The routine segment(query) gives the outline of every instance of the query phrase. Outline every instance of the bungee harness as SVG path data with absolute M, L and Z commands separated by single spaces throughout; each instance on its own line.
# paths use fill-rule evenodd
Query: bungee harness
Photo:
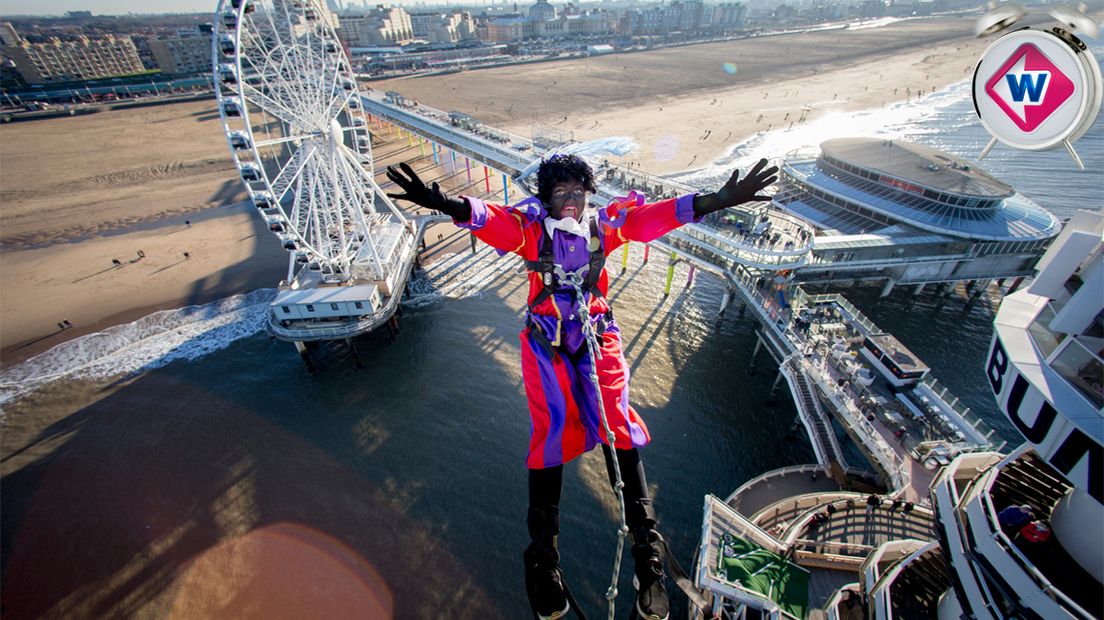
M 602 294 L 599 288 L 599 282 L 606 260 L 597 218 L 591 218 L 589 225 L 590 236 L 587 242 L 589 257 L 588 264 L 574 271 L 567 271 L 554 262 L 551 234 L 543 233 L 541 237 L 541 245 L 537 260 L 525 260 L 526 269 L 538 274 L 543 287 L 528 305 L 527 322 L 531 327 L 530 332 L 544 351 L 551 357 L 556 355 L 555 347 L 560 345 L 563 317 L 559 316 L 559 308 L 553 302 L 557 315 L 555 335 L 551 340 L 539 326 L 530 320 L 536 307 L 552 297 L 558 286 L 569 284 L 574 285 L 574 281 L 581 278 L 580 284 L 574 287 L 577 297 L 578 305 L 586 310 L 586 318 L 580 312 L 580 319 L 584 324 L 584 336 L 589 323 L 589 300 L 584 297 L 584 292 L 596 297 Z M 598 335 L 603 334 L 612 318 L 612 309 L 598 319 Z M 580 274 L 585 271 L 585 276 Z

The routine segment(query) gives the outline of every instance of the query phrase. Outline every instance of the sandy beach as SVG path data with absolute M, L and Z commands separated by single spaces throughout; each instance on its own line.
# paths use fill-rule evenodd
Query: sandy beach
M 973 38 L 974 16 L 905 20 L 884 27 L 791 34 L 492 69 L 484 69 L 431 77 L 403 78 L 370 83 L 377 90 L 395 90 L 416 101 L 445 110 L 462 110 L 485 122 L 529 137 L 536 126 L 571 132 L 578 141 L 607 136 L 630 136 L 641 146 L 625 158 L 646 171 L 663 174 L 699 167 L 725 154 L 728 146 L 762 131 L 784 128 L 831 113 L 873 109 L 935 92 L 969 77 L 980 54 L 992 40 Z
M 151 311 L 201 303 L 258 288 L 273 287 L 286 276 L 286 255 L 243 201 L 244 194 L 230 159 L 213 99 L 5 125 L 0 134 L 0 365 L 18 362 L 73 337 L 134 319 Z M 729 145 L 754 133 L 831 112 L 874 108 L 934 91 L 965 78 L 986 41 L 972 38 L 972 17 L 908 20 L 880 28 L 795 34 L 484 70 L 435 77 L 374 82 L 372 88 L 396 90 L 437 108 L 466 111 L 489 123 L 527 135 L 535 123 L 572 131 L 578 140 L 611 135 L 632 135 L 642 147 L 627 158 L 647 171 L 665 173 L 700 166 L 721 155 Z M 373 139 L 378 172 L 387 164 L 406 161 L 453 192 L 487 192 L 481 178 L 469 182 L 462 168 L 434 167 L 428 151 L 395 134 L 379 129 Z M 464 236 L 447 224 L 427 235 L 431 254 L 466 247 Z M 501 180 L 492 178 L 489 195 L 501 196 Z

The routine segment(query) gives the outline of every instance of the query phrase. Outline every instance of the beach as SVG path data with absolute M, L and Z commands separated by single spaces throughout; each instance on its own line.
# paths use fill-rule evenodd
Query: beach
M 286 255 L 243 200 L 245 194 L 233 167 L 213 99 L 5 125 L 0 128 L 0 362 L 8 366 L 76 336 L 132 320 L 153 310 L 205 302 L 257 288 L 273 287 L 286 276 Z M 775 36 L 372 83 L 371 88 L 392 90 L 441 109 L 465 111 L 488 123 L 528 135 L 535 124 L 574 132 L 576 140 L 615 135 L 632 136 L 642 147 L 624 159 L 648 172 L 683 171 L 721 157 L 731 144 L 763 131 L 832 112 L 873 108 L 916 97 L 965 78 L 986 41 L 972 38 L 972 17 L 906 20 L 878 28 L 827 31 Z M 377 174 L 390 162 L 411 161 L 452 191 L 484 190 L 453 171 L 434 169 L 425 149 L 403 144 L 394 136 L 375 136 L 374 143 L 395 145 L 376 154 Z M 447 226 L 427 237 L 457 240 Z
M 784 129 L 833 113 L 869 110 L 931 94 L 970 77 L 978 56 L 992 40 L 973 37 L 974 16 L 905 20 L 881 27 L 788 34 L 517 66 L 484 69 L 427 77 L 401 78 L 370 83 L 376 90 L 397 91 L 420 103 L 448 111 L 463 111 L 486 123 L 529 137 L 539 127 L 572 133 L 577 141 L 609 136 L 629 136 L 641 147 L 622 160 L 650 173 L 667 174 L 699 167 L 727 154 L 728 147 L 761 131 Z

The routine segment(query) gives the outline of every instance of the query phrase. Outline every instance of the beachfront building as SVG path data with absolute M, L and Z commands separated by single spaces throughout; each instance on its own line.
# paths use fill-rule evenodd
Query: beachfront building
M 363 14 L 346 14 L 341 17 L 339 24 L 339 34 L 348 47 L 369 47 L 383 45 L 403 44 L 411 42 L 415 36 L 410 14 L 400 7 L 386 7 L 381 5 Z
M 701 33 L 716 31 L 722 32 L 743 28 L 747 15 L 747 5 L 743 3 L 735 3 L 731 2 L 707 5 L 698 0 L 683 0 L 652 7 L 630 9 L 622 13 L 617 23 L 617 33 L 629 36 L 654 36 L 680 33 L 691 36 Z
M 148 45 L 157 67 L 161 69 L 163 73 L 173 75 L 210 72 L 211 68 L 211 34 L 201 32 L 197 29 L 180 33 L 173 37 L 157 39 L 148 41 Z
M 783 164 L 774 205 L 811 223 L 817 230 L 811 257 L 798 276 L 803 280 L 885 280 L 885 295 L 896 285 L 981 280 L 1033 275 L 1033 266 L 1060 229 L 1060 223 L 1052 214 L 972 163 L 935 149 L 905 142 L 868 138 L 832 139 L 821 144 L 819 154 L 792 153 Z
M 510 15 L 488 20 L 485 26 L 484 40 L 496 43 L 507 43 L 535 38 L 545 38 L 552 39 L 585 37 L 612 34 L 616 30 L 617 18 L 607 10 L 601 9 L 583 11 L 569 5 L 565 10 L 559 12 L 545 0 L 541 0 L 530 7 L 526 15 Z
M 30 43 L 18 37 L 14 29 L 9 26 L 5 30 L 5 41 L 15 37 L 17 43 L 0 47 L 0 54 L 11 61 L 19 73 L 28 84 L 42 84 L 112 77 L 142 72 L 144 68 L 136 47 L 130 37 L 117 37 L 110 35 L 98 38 L 79 36 L 64 40 L 55 37 L 44 43 Z
M 476 31 L 471 14 L 465 11 L 453 10 L 446 12 L 410 13 L 410 20 L 414 37 L 432 44 L 447 43 L 455 43 L 474 39 Z

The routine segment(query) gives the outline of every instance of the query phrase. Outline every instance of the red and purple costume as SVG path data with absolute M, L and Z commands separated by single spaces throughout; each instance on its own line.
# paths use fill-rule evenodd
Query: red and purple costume
M 526 327 L 520 334 L 523 376 L 531 419 L 531 435 L 527 463 L 530 470 L 558 466 L 606 442 L 592 382 L 590 357 L 580 350 L 586 341 L 577 314 L 577 296 L 572 286 L 556 284 L 552 296 L 533 304 L 544 287 L 540 274 L 530 270 L 528 300 L 530 309 Z M 608 280 L 604 267 L 597 284 L 600 295 L 584 293 L 591 322 L 600 331 L 601 351 L 596 370 L 606 417 L 615 437 L 615 447 L 621 451 L 642 446 L 651 441 L 647 426 L 629 402 L 629 370 L 623 355 L 619 329 L 612 318 L 607 300 Z M 544 223 L 549 215 L 534 198 L 510 208 L 464 196 L 471 209 L 471 221 L 455 223 L 471 230 L 475 236 L 503 253 L 514 253 L 529 261 L 536 261 L 549 233 Z M 628 241 L 649 242 L 687 223 L 695 221 L 692 194 L 648 204 L 627 199 L 608 209 L 617 215 L 598 225 L 602 250 L 606 256 Z M 554 229 L 551 241 L 554 263 L 567 271 L 576 271 L 589 265 L 588 237 Z M 544 336 L 532 333 L 539 329 Z

